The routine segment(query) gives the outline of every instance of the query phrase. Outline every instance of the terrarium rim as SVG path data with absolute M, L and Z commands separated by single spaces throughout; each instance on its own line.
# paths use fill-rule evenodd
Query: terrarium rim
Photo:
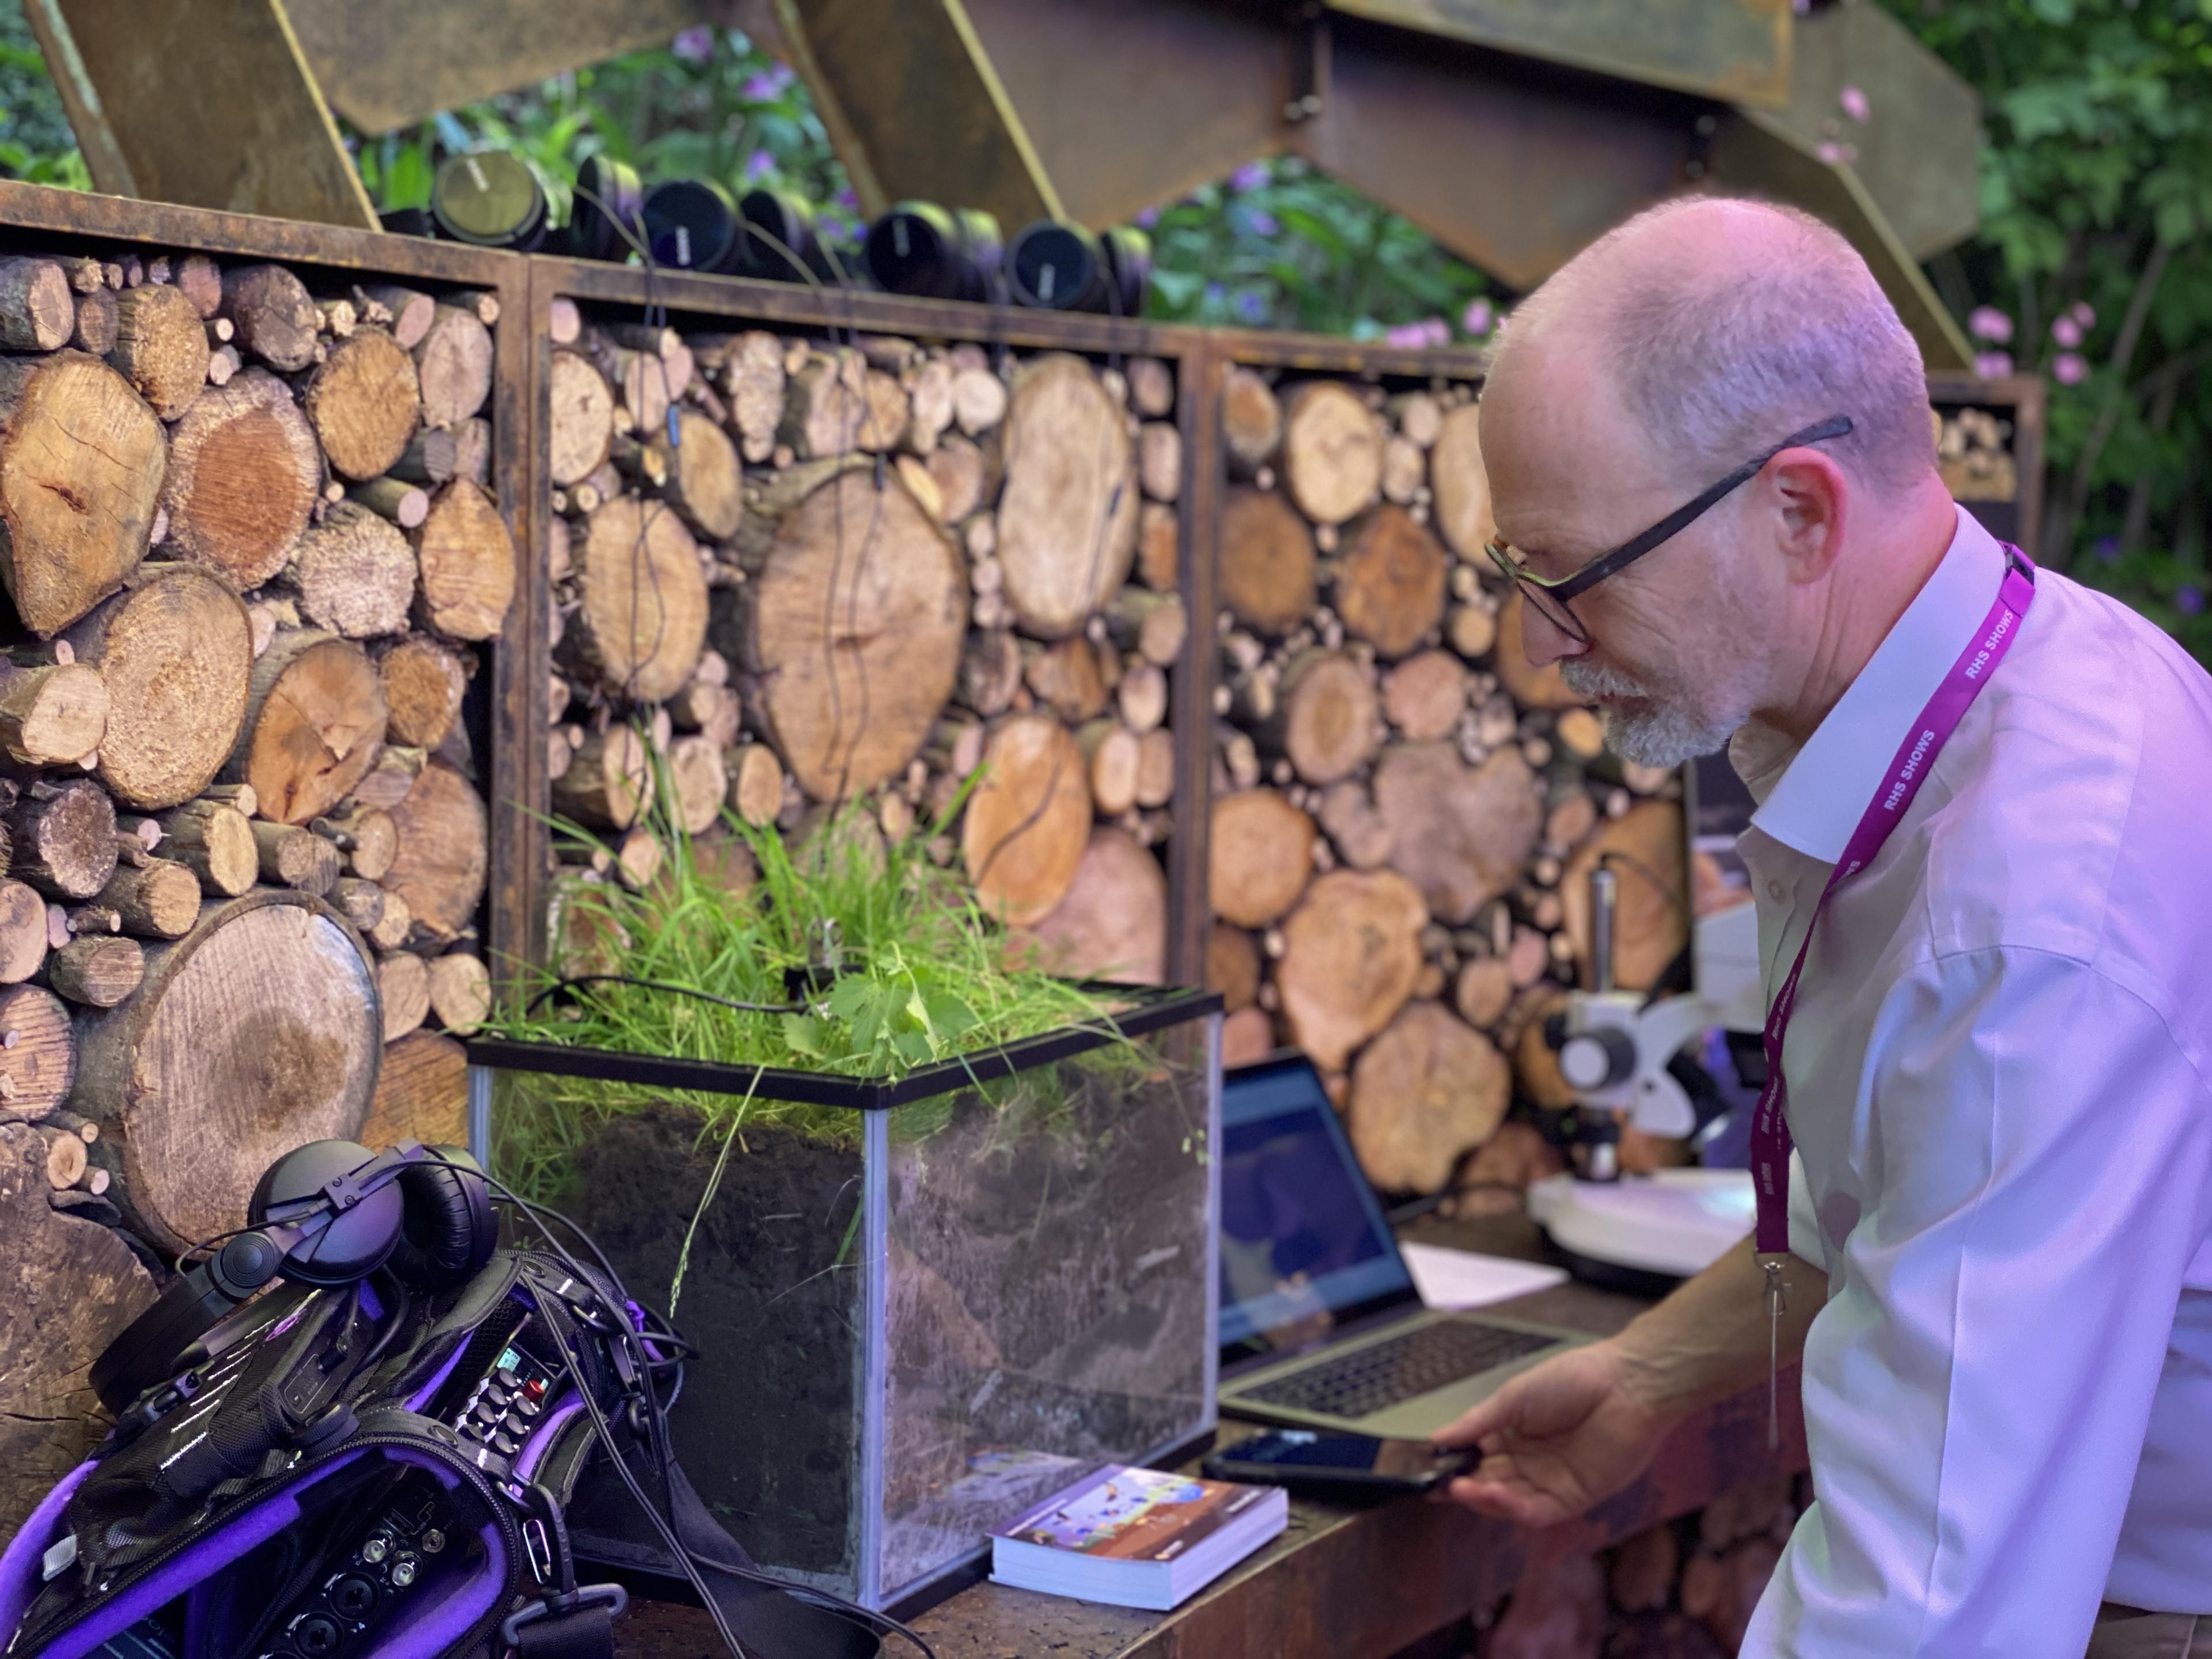
M 1069 981 L 1075 988 L 1138 1005 L 1112 1020 L 1112 1030 L 1073 1025 L 957 1055 L 898 1077 L 849 1077 L 818 1071 L 689 1059 L 584 1046 L 479 1036 L 464 1042 L 468 1061 L 474 1067 L 575 1077 L 670 1089 L 762 1097 L 870 1111 L 887 1110 L 924 1100 L 970 1083 L 994 1079 L 1063 1060 L 1120 1039 L 1135 1037 L 1223 1012 L 1225 1001 L 1219 992 L 1188 988 L 1162 988 L 1087 981 Z

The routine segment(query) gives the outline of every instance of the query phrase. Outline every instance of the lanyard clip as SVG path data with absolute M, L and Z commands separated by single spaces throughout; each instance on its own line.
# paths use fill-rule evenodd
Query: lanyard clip
M 1788 1304 L 1788 1285 L 1782 1274 L 1786 1256 L 1781 1253 L 1764 1252 L 1755 1257 L 1765 1275 L 1765 1297 L 1770 1322 L 1769 1432 L 1768 1448 L 1771 1452 L 1780 1449 L 1778 1413 L 1778 1329 L 1780 1316 Z

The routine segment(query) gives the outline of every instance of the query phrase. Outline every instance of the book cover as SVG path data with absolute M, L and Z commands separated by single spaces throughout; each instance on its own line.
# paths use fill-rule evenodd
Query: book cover
M 1170 1563 L 1267 1497 L 1266 1489 L 1198 1480 L 1169 1473 L 1114 1466 L 1043 1502 L 996 1535 L 1008 1540 L 1107 1559 Z

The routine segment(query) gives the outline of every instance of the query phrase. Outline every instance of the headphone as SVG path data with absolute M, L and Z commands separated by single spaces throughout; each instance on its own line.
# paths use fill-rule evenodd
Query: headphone
M 277 1279 L 316 1289 L 349 1285 L 386 1267 L 404 1283 L 425 1290 L 451 1289 L 468 1280 L 490 1260 L 500 1231 L 482 1169 L 465 1149 L 406 1142 L 380 1156 L 350 1140 L 328 1139 L 307 1143 L 279 1159 L 259 1178 L 249 1204 L 249 1228 L 229 1237 L 210 1258 L 192 1267 L 108 1346 L 91 1367 L 90 1382 L 104 1405 L 118 1413 L 144 1392 L 199 1363 L 199 1340 L 238 1307 Z

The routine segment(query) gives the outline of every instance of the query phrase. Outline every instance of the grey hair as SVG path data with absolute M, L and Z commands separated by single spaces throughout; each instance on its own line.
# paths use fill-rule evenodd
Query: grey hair
M 1841 234 L 1808 213 L 1780 204 L 1692 197 L 1663 203 L 1616 228 L 1575 258 L 1513 313 L 1502 347 L 1509 350 L 1516 329 L 1547 326 L 1555 315 L 1595 331 L 1623 402 L 1662 448 L 1717 478 L 1806 426 L 1840 413 L 1853 419 L 1853 432 L 1823 447 L 1863 479 L 1892 489 L 1918 483 L 1937 465 L 1923 362 L 1917 346 L 1863 258 Z M 1645 255 L 1634 246 L 1657 222 L 1723 205 L 1723 210 L 1751 210 L 1759 244 L 1736 262 Z M 1634 281 L 1590 282 L 1593 272 L 1633 260 Z

